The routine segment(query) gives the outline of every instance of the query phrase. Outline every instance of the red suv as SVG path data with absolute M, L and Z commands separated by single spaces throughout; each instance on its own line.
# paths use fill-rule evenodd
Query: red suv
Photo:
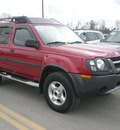
M 4 77 L 18 81 L 32 86 L 39 87 L 39 92 L 44 94 L 44 96 L 49 106 L 56 111 L 63 113 L 77 106 L 81 97 L 91 94 L 101 94 L 108 93 L 119 88 L 120 88 L 120 48 L 114 48 L 106 47 L 95 45 L 81 44 L 82 40 L 72 31 L 57 21 L 53 19 L 29 18 L 24 16 L 22 17 L 16 17 L 5 19 L 0 19 L 1 23 L 0 24 L 0 81 Z

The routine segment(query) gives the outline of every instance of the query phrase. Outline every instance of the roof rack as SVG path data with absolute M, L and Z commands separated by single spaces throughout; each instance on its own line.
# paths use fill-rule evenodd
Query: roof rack
M 0 21 L 10 21 L 12 19 L 10 18 L 1 18 Z
M 11 18 L 11 22 L 15 22 L 24 23 L 31 23 L 31 21 L 27 18 L 29 17 L 23 16 L 18 16 L 20 17 L 15 17 Z
M 41 18 L 37 18 L 31 17 L 31 18 L 24 16 L 17 16 L 19 17 L 5 18 L 0 19 L 0 21 L 14 22 L 25 23 L 30 23 L 28 24 L 36 23 L 40 23 L 53 24 L 61 24 L 61 23 L 54 19 Z
M 13 22 L 26 23 L 31 23 L 31 21 L 27 18 L 29 17 L 24 16 L 20 16 L 18 17 L 6 18 L 4 18 L 0 19 L 0 21 L 6 21 Z

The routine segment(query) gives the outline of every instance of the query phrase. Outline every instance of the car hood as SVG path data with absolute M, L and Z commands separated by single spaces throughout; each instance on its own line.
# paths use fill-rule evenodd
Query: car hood
M 87 44 L 69 44 L 67 45 L 59 46 L 59 49 L 63 51 L 63 53 L 68 52 L 67 54 L 72 55 L 79 56 L 83 56 L 81 55 L 85 56 L 85 55 L 92 58 L 99 57 L 103 57 L 107 58 L 120 56 L 120 47 L 116 46 L 118 47 L 112 46 L 106 46 L 95 44 L 97 45 Z
M 105 42 L 100 42 L 99 45 L 105 46 L 109 46 L 117 48 L 120 48 L 120 43 L 115 42 L 117 43 Z
M 96 44 L 100 43 L 100 39 L 96 40 L 88 41 L 85 42 L 88 44 Z

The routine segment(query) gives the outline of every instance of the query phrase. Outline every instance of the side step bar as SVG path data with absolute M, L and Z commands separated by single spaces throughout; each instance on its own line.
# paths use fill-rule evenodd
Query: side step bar
M 0 76 L 10 79 L 15 80 L 13 81 L 17 81 L 21 83 L 22 83 L 35 87 L 39 87 L 39 83 L 36 83 L 36 82 L 25 79 L 24 79 L 14 76 L 11 75 L 6 73 L 7 72 L 0 72 Z

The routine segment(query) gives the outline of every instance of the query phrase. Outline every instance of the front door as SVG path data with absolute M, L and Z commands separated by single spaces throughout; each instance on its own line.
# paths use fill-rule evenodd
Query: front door
M 27 77 L 35 80 L 39 80 L 41 71 L 41 52 L 40 48 L 36 49 L 37 48 L 27 47 L 25 45 L 26 40 L 32 40 L 34 39 L 35 41 L 35 37 L 33 33 L 31 28 L 28 26 L 17 26 L 15 29 L 15 31 L 13 39 L 13 44 L 10 45 L 10 53 L 8 57 L 9 63 L 9 67 L 12 72 L 18 75 L 19 73 L 19 75 Z

